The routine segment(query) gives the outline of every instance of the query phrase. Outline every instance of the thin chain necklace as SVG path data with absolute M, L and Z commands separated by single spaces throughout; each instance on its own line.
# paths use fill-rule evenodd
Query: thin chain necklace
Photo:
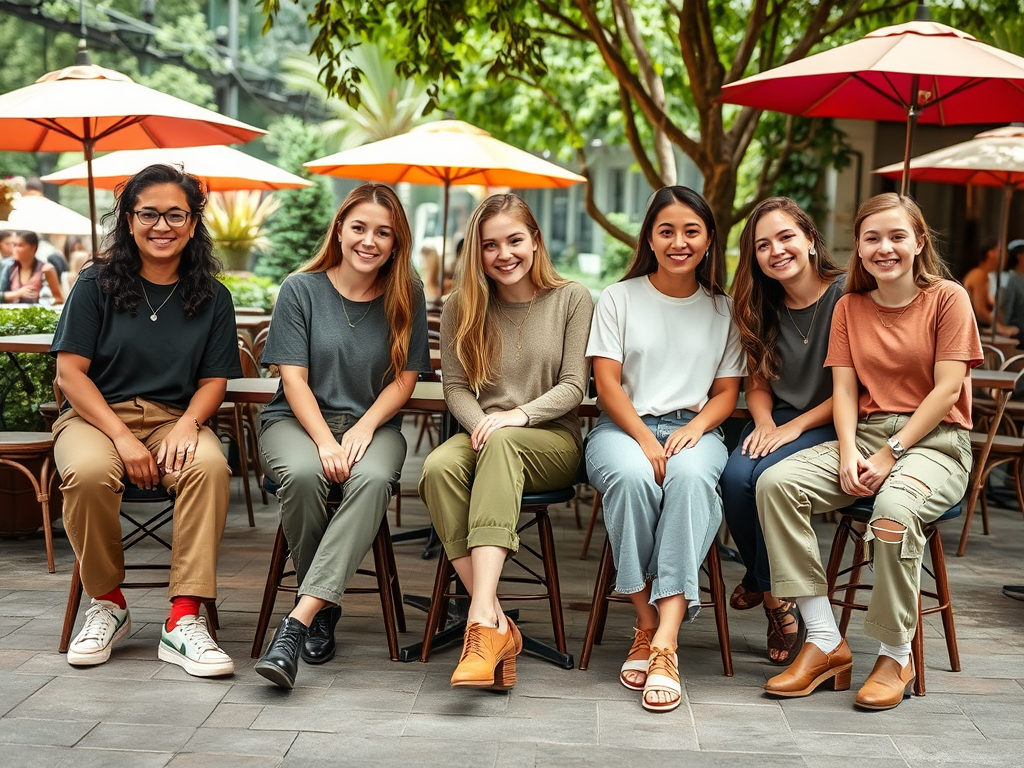
M 792 324 L 802 339 L 804 345 L 809 344 L 809 336 L 812 330 L 817 311 L 820 301 L 825 289 L 823 285 L 819 285 L 819 294 L 815 301 L 814 308 L 806 336 L 802 331 L 795 321 L 788 305 L 785 305 Z
M 146 292 L 144 284 L 140 277 L 140 284 L 147 304 L 151 310 L 150 320 L 154 322 L 158 320 L 158 313 L 167 303 L 174 294 L 180 281 L 176 281 L 170 292 L 163 302 L 155 309 L 150 301 Z
M 517 330 L 518 334 L 516 342 L 516 349 L 515 360 L 518 361 L 522 359 L 522 347 L 525 325 L 528 319 L 538 292 L 535 290 L 530 302 L 526 315 L 521 323 L 517 325 L 505 312 L 501 306 L 497 301 L 496 306 L 499 312 L 511 326 Z
M 877 306 L 872 306 L 881 324 L 886 328 L 893 328 L 899 321 L 909 308 L 911 304 L 907 304 L 891 324 L 887 324 L 883 318 L 882 314 L 878 310 Z
M 346 303 L 346 299 L 338 287 L 329 271 L 328 273 L 328 277 L 332 285 L 337 292 L 341 301 L 344 314 L 349 327 L 354 329 L 363 319 L 365 319 L 372 307 L 372 298 L 369 305 L 362 316 L 353 323 L 347 311 Z

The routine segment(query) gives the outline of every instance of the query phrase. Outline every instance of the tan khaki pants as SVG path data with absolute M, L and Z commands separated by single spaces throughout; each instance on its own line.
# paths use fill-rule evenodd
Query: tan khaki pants
M 119 586 L 125 574 L 119 514 L 124 476 L 124 466 L 111 440 L 71 409 L 60 416 L 53 426 L 55 462 L 62 480 L 64 527 L 78 559 L 85 592 L 91 596 L 103 595 Z M 218 550 L 225 524 L 229 495 L 229 470 L 217 436 L 206 426 L 200 432 L 194 461 L 177 476 L 164 475 L 161 483 L 175 498 L 169 591 L 169 598 L 183 595 L 215 599 Z M 154 452 L 183 412 L 136 397 L 130 401 L 111 405 L 112 410 L 147 448 Z
M 468 433 L 457 434 L 431 452 L 425 461 L 419 491 L 427 506 L 434 526 L 450 560 L 467 556 L 470 548 L 478 546 L 497 546 L 516 552 L 520 542 L 516 530 L 522 492 L 540 492 L 566 488 L 574 483 L 580 459 L 580 448 L 570 432 L 561 428 L 542 425 L 537 427 L 506 427 L 495 430 L 479 452 L 473 451 Z
M 972 461 L 969 433 L 958 427 L 942 423 L 903 455 L 877 493 L 865 540 L 871 542 L 874 582 L 865 623 L 866 634 L 885 643 L 897 645 L 910 642 L 916 632 L 921 562 L 925 544 L 924 528 L 961 500 L 967 487 Z M 821 562 L 817 540 L 810 523 L 811 515 L 843 508 L 856 500 L 840 490 L 838 442 L 832 441 L 804 450 L 770 468 L 761 476 L 756 489 L 757 506 L 769 557 L 773 595 L 784 598 L 827 594 L 826 574 Z M 907 415 L 876 414 L 858 423 L 857 444 L 864 455 L 873 454 L 910 419 Z M 907 528 L 900 543 L 877 540 L 871 526 L 878 519 L 891 520 Z

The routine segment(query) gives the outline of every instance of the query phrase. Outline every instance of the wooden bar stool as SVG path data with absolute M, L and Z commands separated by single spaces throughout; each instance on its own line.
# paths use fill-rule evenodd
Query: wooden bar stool
M 171 551 L 171 544 L 161 534 L 161 529 L 173 520 L 174 501 L 161 485 L 149 491 L 125 482 L 121 503 L 147 505 L 158 508 L 157 512 L 144 519 L 135 511 L 125 511 L 123 505 L 119 513 L 121 520 L 130 523 L 130 529 L 122 537 L 122 546 L 125 551 L 149 538 Z M 58 651 L 66 654 L 71 640 L 83 590 L 80 574 L 80 564 L 76 556 L 73 569 L 68 601 Z M 118 586 L 122 589 L 145 589 L 168 588 L 169 580 L 155 581 L 125 581 Z M 210 633 L 215 642 L 219 621 L 215 599 L 202 600 L 208 615 Z M 170 571 L 170 563 L 125 563 L 125 572 L 157 570 Z
M 49 432 L 0 432 L 0 466 L 7 466 L 18 471 L 30 481 L 41 508 L 41 520 L 44 534 L 49 574 L 55 572 L 52 525 L 50 520 L 49 497 L 50 482 L 54 474 L 52 457 L 53 437 Z M 38 478 L 22 463 L 41 458 L 43 461 Z
M 834 538 L 827 568 L 828 595 L 832 605 L 842 608 L 838 631 L 845 636 L 853 609 L 866 611 L 868 606 L 855 600 L 857 590 L 872 590 L 872 584 L 860 581 L 863 568 L 870 565 L 870 559 L 865 557 L 864 531 L 873 511 L 874 498 L 866 498 L 842 510 L 842 516 Z M 914 691 L 917 696 L 925 696 L 924 639 L 922 629 L 923 616 L 937 613 L 941 614 L 948 655 L 952 672 L 961 672 L 953 614 L 942 545 L 937 526 L 941 523 L 955 519 L 961 515 L 961 504 L 957 504 L 932 523 L 925 526 L 924 531 L 931 558 L 931 569 L 923 562 L 922 569 L 934 582 L 934 590 L 921 589 L 918 602 L 918 629 L 912 643 L 912 651 L 916 675 Z M 855 544 L 852 563 L 846 568 L 842 567 L 847 544 L 852 537 Z M 924 609 L 922 603 L 923 597 L 935 601 L 935 605 Z M 839 584 L 839 579 L 849 576 L 849 580 Z
M 579 665 L 580 671 L 588 668 L 594 644 L 601 644 L 607 619 L 608 607 L 611 602 L 630 603 L 629 596 L 614 593 L 616 571 L 610 542 L 606 536 L 596 581 L 592 604 Z M 701 567 L 701 571 L 708 577 L 709 587 L 700 587 L 700 592 L 709 594 L 709 600 L 700 602 L 700 607 L 714 609 L 717 631 L 725 676 L 732 677 L 733 672 L 724 583 L 722 576 L 718 540 L 716 535 Z
M 407 628 L 396 564 L 386 513 L 382 520 L 372 547 L 374 570 L 358 568 L 357 574 L 376 578 L 377 587 L 348 587 L 344 594 L 378 594 L 380 598 L 386 636 L 391 660 L 399 661 L 398 632 L 405 632 Z M 265 636 L 271 620 L 278 593 L 298 594 L 298 584 L 286 583 L 295 577 L 295 570 L 285 570 L 289 552 L 283 529 L 279 524 L 276 536 L 261 607 L 251 652 L 251 658 L 259 658 L 262 652 Z M 341 485 L 331 484 L 327 502 L 328 506 L 340 504 L 342 498 Z M 281 487 L 265 477 L 264 482 L 267 491 L 275 496 Z M 399 483 L 391 483 L 393 497 L 398 497 L 401 491 Z
M 518 567 L 523 575 L 502 576 L 499 582 L 540 586 L 542 592 L 499 593 L 498 598 L 502 603 L 509 601 L 548 600 L 555 642 L 554 648 L 523 633 L 524 650 L 567 669 L 574 667 L 574 657 L 568 653 L 558 577 L 554 538 L 547 509 L 549 505 L 567 503 L 575 497 L 574 486 L 554 491 L 539 493 L 524 493 L 521 500 L 520 523 L 516 532 L 521 536 L 528 528 L 537 527 L 540 551 L 521 541 L 519 552 L 506 563 Z M 469 599 L 465 593 L 454 591 L 452 587 L 456 574 L 443 549 L 438 557 L 438 565 L 419 658 L 423 662 L 428 661 L 433 647 L 462 640 L 466 621 L 460 620 L 448 628 L 444 627 L 451 599 Z M 521 559 L 526 553 L 539 560 L 543 573 Z

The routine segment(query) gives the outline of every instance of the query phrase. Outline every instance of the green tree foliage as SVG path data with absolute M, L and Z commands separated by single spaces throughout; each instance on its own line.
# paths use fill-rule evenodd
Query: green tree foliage
M 255 269 L 257 275 L 268 277 L 279 283 L 291 272 L 315 254 L 330 224 L 334 211 L 332 194 L 327 180 L 322 176 L 312 174 L 301 165 L 307 161 L 325 154 L 322 134 L 316 127 L 305 125 L 295 117 L 286 117 L 272 125 L 266 143 L 277 156 L 277 164 L 282 168 L 315 182 L 312 187 L 282 191 L 274 194 L 281 206 L 268 224 L 268 234 L 271 244 L 267 251 L 261 255 Z
M 788 120 L 759 134 L 760 111 L 721 104 L 718 99 L 722 85 L 844 42 L 871 27 L 907 20 L 914 0 L 646 0 L 449 0 L 445 2 L 390 3 L 385 0 L 338 0 L 313 6 L 308 19 L 316 34 L 311 50 L 323 63 L 322 82 L 345 99 L 358 98 L 358 71 L 347 63 L 346 52 L 365 38 L 385 41 L 389 58 L 399 61 L 399 73 L 438 83 L 456 95 L 465 83 L 474 91 L 482 82 L 501 90 L 511 81 L 522 84 L 533 93 L 532 108 L 547 101 L 548 108 L 530 110 L 510 122 L 533 118 L 539 123 L 562 126 L 587 175 L 586 152 L 593 135 L 602 130 L 621 131 L 649 183 L 654 187 L 676 182 L 675 151 L 689 156 L 704 176 L 704 194 L 725 229 L 744 218 L 756 200 L 778 187 L 785 173 L 792 174 L 791 156 L 804 153 L 806 166 L 819 138 L 830 133 Z M 737 172 L 755 141 L 768 155 L 755 173 L 752 194 L 740 196 Z M 611 222 L 588 199 L 588 212 L 609 231 L 627 241 L 632 238 Z M 259 0 L 269 22 L 280 8 L 281 0 Z M 506 103 L 495 99 L 490 112 L 499 112 Z M 829 144 L 825 154 L 838 152 Z

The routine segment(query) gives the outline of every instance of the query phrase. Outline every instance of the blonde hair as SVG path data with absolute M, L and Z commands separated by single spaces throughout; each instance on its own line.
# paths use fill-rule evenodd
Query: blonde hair
M 846 289 L 848 293 L 865 293 L 877 288 L 877 281 L 865 269 L 860 258 L 858 245 L 862 227 L 868 217 L 888 210 L 899 209 L 904 213 L 919 243 L 923 243 L 921 252 L 915 256 L 913 263 L 913 277 L 918 286 L 925 287 L 944 279 L 951 279 L 951 274 L 935 249 L 933 232 L 928 226 L 920 208 L 912 199 L 891 192 L 877 195 L 864 202 L 858 210 L 854 223 L 855 254 L 850 261 Z
M 339 237 L 343 223 L 354 208 L 364 203 L 376 204 L 389 211 L 392 221 L 391 229 L 394 236 L 394 246 L 391 256 L 379 269 L 376 279 L 384 298 L 384 312 L 390 328 L 389 343 L 391 364 L 388 370 L 396 381 L 407 366 L 415 298 L 415 288 L 411 263 L 412 237 L 406 214 L 395 192 L 385 184 L 366 183 L 350 192 L 340 206 L 317 254 L 295 272 L 304 273 L 324 272 L 340 263 L 343 257 Z
M 529 231 L 536 246 L 529 278 L 538 291 L 560 287 L 568 282 L 557 274 L 552 264 L 537 222 L 527 204 L 517 194 L 491 195 L 474 210 L 467 225 L 467 233 L 455 281 L 456 287 L 452 297 L 457 312 L 455 333 L 450 345 L 467 375 L 470 388 L 477 393 L 485 386 L 494 383 L 501 354 L 501 335 L 495 325 L 498 321 L 496 306 L 496 285 L 484 272 L 482 227 L 485 222 L 498 215 L 504 214 L 522 223 Z

